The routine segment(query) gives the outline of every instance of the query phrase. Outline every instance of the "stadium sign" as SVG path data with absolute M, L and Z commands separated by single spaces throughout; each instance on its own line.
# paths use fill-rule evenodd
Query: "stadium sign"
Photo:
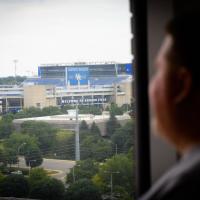
M 94 96 L 93 99 L 90 95 L 90 97 L 88 96 L 86 97 L 73 97 L 75 98 L 69 97 L 63 97 L 61 101 L 61 105 L 72 104 L 102 104 L 108 102 L 109 102 L 111 97 L 109 96 Z
M 89 72 L 88 67 L 66 67 L 65 72 L 66 70 L 66 82 L 67 86 L 68 84 L 73 86 L 78 85 L 87 85 L 88 83 Z

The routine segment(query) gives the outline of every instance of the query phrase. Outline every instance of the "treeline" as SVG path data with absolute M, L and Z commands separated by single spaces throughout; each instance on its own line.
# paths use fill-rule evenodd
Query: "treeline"
M 30 175 L 29 177 L 24 177 L 26 176 L 13 174 L 11 175 L 5 176 L 0 173 L 0 197 L 5 197 L 32 198 L 36 199 L 53 200 L 63 200 L 65 196 L 65 188 L 62 182 L 61 181 L 54 178 L 49 177 L 46 171 L 40 168 L 36 168 L 31 170 Z
M 1 144 L 0 153 L 1 160 L 5 166 L 9 164 L 13 164 L 17 163 L 17 155 L 21 155 L 25 156 L 26 162 L 28 166 L 30 160 L 36 160 L 29 165 L 34 166 L 32 167 L 39 166 L 42 162 L 42 157 L 50 158 L 71 160 L 75 160 L 75 136 L 74 132 L 65 130 L 60 130 L 45 122 L 37 121 L 26 121 L 21 124 L 21 129 L 19 133 L 15 131 L 12 126 L 11 119 L 7 119 L 3 118 L 0 123 L 0 135 L 2 140 Z M 128 122 L 123 126 L 121 127 L 115 116 L 111 115 L 110 119 L 107 121 L 106 126 L 107 133 L 106 137 L 102 137 L 99 128 L 94 121 L 89 128 L 88 124 L 83 120 L 80 125 L 80 147 L 81 159 L 86 159 L 90 158 L 99 161 L 103 161 L 107 158 L 117 153 L 127 153 L 129 149 L 133 146 L 133 140 L 132 136 L 134 125 L 132 121 Z M 9 122 L 10 124 L 9 130 L 7 128 Z M 8 130 L 5 134 L 4 129 Z M 6 122 L 7 126 L 4 126 Z
M 11 76 L 7 77 L 0 77 L 0 85 L 13 85 L 17 84 L 18 85 L 22 83 L 26 78 L 26 76 L 19 76 L 13 77 L 15 76 Z
M 27 166 L 35 167 L 41 165 L 43 158 L 51 158 L 58 159 L 75 160 L 75 135 L 73 131 L 62 130 L 54 127 L 46 122 L 36 121 L 26 121 L 22 123 L 20 132 L 15 131 L 12 126 L 12 117 L 8 116 L 1 119 L 0 124 L 0 162 L 2 163 L 1 167 L 18 163 L 18 155 L 24 156 L 26 161 Z M 115 154 L 123 153 L 127 153 L 133 145 L 133 140 L 134 124 L 131 120 L 123 126 L 121 126 L 114 115 L 111 115 L 106 124 L 106 129 L 107 135 L 104 137 L 101 136 L 101 132 L 94 121 L 89 128 L 88 124 L 83 120 L 80 125 L 80 154 L 82 160 L 91 159 L 101 162 Z M 34 160 L 34 163 L 29 161 Z
M 121 126 L 112 111 L 110 117 L 106 124 L 106 137 L 102 137 L 99 129 L 95 122 L 89 126 L 84 120 L 80 124 L 80 155 L 81 159 L 66 177 L 66 182 L 68 189 L 63 188 L 64 186 L 51 178 L 45 178 L 43 172 L 36 172 L 35 178 L 39 180 L 30 186 L 30 177 L 26 178 L 22 176 L 19 177 L 29 186 L 24 187 L 26 192 L 23 197 L 29 197 L 43 199 L 53 199 L 72 200 L 85 199 L 89 200 L 96 199 L 111 199 L 110 188 L 110 179 L 112 171 L 113 173 L 113 198 L 123 200 L 130 200 L 133 195 L 132 189 L 133 187 L 133 161 L 132 157 L 133 145 L 134 121 L 130 120 L 125 125 Z M 58 129 L 47 123 L 38 121 L 26 121 L 22 123 L 20 132 L 16 132 L 12 126 L 13 115 L 7 113 L 0 121 L 0 172 L 4 173 L 0 175 L 0 196 L 7 195 L 5 185 L 12 184 L 12 194 L 17 197 L 15 193 L 21 189 L 14 189 L 18 184 L 17 180 L 20 175 L 9 175 L 11 169 L 11 165 L 17 163 L 19 155 L 24 156 L 27 166 L 34 168 L 30 171 L 38 170 L 33 167 L 40 166 L 44 158 L 75 160 L 75 132 Z M 56 197 L 50 192 L 55 191 Z M 42 173 L 41 177 L 37 173 Z
M 83 190 L 86 194 L 88 189 L 87 184 L 91 187 L 95 188 L 98 195 L 100 193 L 102 198 L 110 200 L 110 199 L 129 200 L 133 199 L 133 183 L 134 179 L 133 172 L 133 165 L 134 165 L 132 157 L 132 150 L 131 148 L 127 154 L 123 153 L 117 154 L 108 159 L 104 162 L 97 162 L 91 159 L 89 159 L 77 162 L 73 169 L 72 168 L 66 177 L 66 182 L 69 188 L 68 194 L 71 194 L 75 196 L 74 200 L 82 199 L 87 200 L 87 195 L 85 199 L 83 192 Z M 94 196 L 90 200 L 95 199 Z M 112 186 L 112 195 L 111 192 L 111 188 Z M 110 179 L 112 175 L 112 180 Z M 78 198 L 74 195 L 76 194 Z
M 8 196 L 23 198 L 31 198 L 45 200 L 91 200 L 101 200 L 105 199 L 109 200 L 114 199 L 125 200 L 129 200 L 133 199 L 133 182 L 134 178 L 133 173 L 133 169 L 132 150 L 127 154 L 119 154 L 114 156 L 102 163 L 97 162 L 93 160 L 89 159 L 77 162 L 77 163 L 66 176 L 66 188 L 61 181 L 54 178 L 48 176 L 47 172 L 41 168 L 36 168 L 32 169 L 29 176 L 27 177 L 20 175 L 11 174 L 6 176 L 0 173 L 0 196 L 3 197 L 10 197 Z M 112 181 L 110 180 L 112 175 Z M 112 192 L 110 188 L 110 187 L 112 187 Z
M 61 107 L 51 106 L 42 108 L 42 109 L 34 107 L 26 108 L 16 113 L 7 113 L 10 114 L 14 119 L 25 118 L 35 117 L 48 116 L 65 114 L 69 113 L 67 111 L 67 110 L 74 109 L 76 109 L 76 106 L 70 105 L 66 105 Z M 109 112 L 115 115 L 123 115 L 123 113 L 130 111 L 131 107 L 129 104 L 125 104 L 120 107 L 116 104 L 115 103 L 111 103 L 111 105 L 106 107 L 105 109 L 100 105 L 79 105 L 78 108 L 79 114 L 85 114 L 102 115 L 102 113 L 104 110 Z

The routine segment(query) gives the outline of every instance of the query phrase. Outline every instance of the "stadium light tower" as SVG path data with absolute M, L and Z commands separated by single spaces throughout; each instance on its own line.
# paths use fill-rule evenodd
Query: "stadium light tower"
M 16 59 L 13 60 L 14 64 L 14 69 L 15 77 L 16 79 L 17 71 L 17 64 L 18 60 Z
M 76 105 L 76 124 L 75 139 L 75 160 L 78 161 L 80 160 L 80 149 L 79 134 L 79 126 L 78 111 L 78 102 Z

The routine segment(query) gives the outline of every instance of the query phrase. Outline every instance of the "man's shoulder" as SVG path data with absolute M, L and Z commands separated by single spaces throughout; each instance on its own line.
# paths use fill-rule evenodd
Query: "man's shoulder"
M 167 199 L 174 200 L 178 199 L 176 200 L 182 199 L 180 200 L 191 198 L 191 194 L 193 197 L 193 194 L 197 195 L 200 200 L 200 191 L 199 187 L 200 183 L 200 149 L 199 151 L 183 159 L 175 166 L 170 170 L 161 178 L 157 181 L 154 185 L 141 199 L 142 200 L 163 200 Z

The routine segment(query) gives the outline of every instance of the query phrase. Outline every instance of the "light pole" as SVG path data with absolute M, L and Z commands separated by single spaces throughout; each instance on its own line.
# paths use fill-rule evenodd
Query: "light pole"
M 73 178 L 73 183 L 75 183 L 75 176 L 74 167 L 72 168 Z
M 110 174 L 110 185 L 111 189 L 110 194 L 111 200 L 113 199 L 113 174 L 118 174 L 121 172 L 117 171 L 104 171 L 104 173 L 106 173 Z
M 79 126 L 78 111 L 78 103 L 76 106 L 76 125 L 75 140 L 75 160 L 78 161 L 80 160 L 80 151 L 79 136 Z
M 19 146 L 17 150 L 18 154 L 19 157 L 21 147 L 27 144 L 25 142 L 20 145 Z M 18 159 L 18 171 L 19 169 L 19 163 L 20 161 L 18 157 Z
M 16 72 L 17 68 L 17 64 L 18 60 L 16 59 L 14 59 L 13 62 L 14 62 L 15 74 L 15 80 L 16 78 L 17 73 Z
M 74 172 L 75 167 L 75 165 L 72 169 L 73 179 L 73 183 L 75 183 L 75 170 Z M 81 165 L 76 165 L 76 167 L 79 167 Z

